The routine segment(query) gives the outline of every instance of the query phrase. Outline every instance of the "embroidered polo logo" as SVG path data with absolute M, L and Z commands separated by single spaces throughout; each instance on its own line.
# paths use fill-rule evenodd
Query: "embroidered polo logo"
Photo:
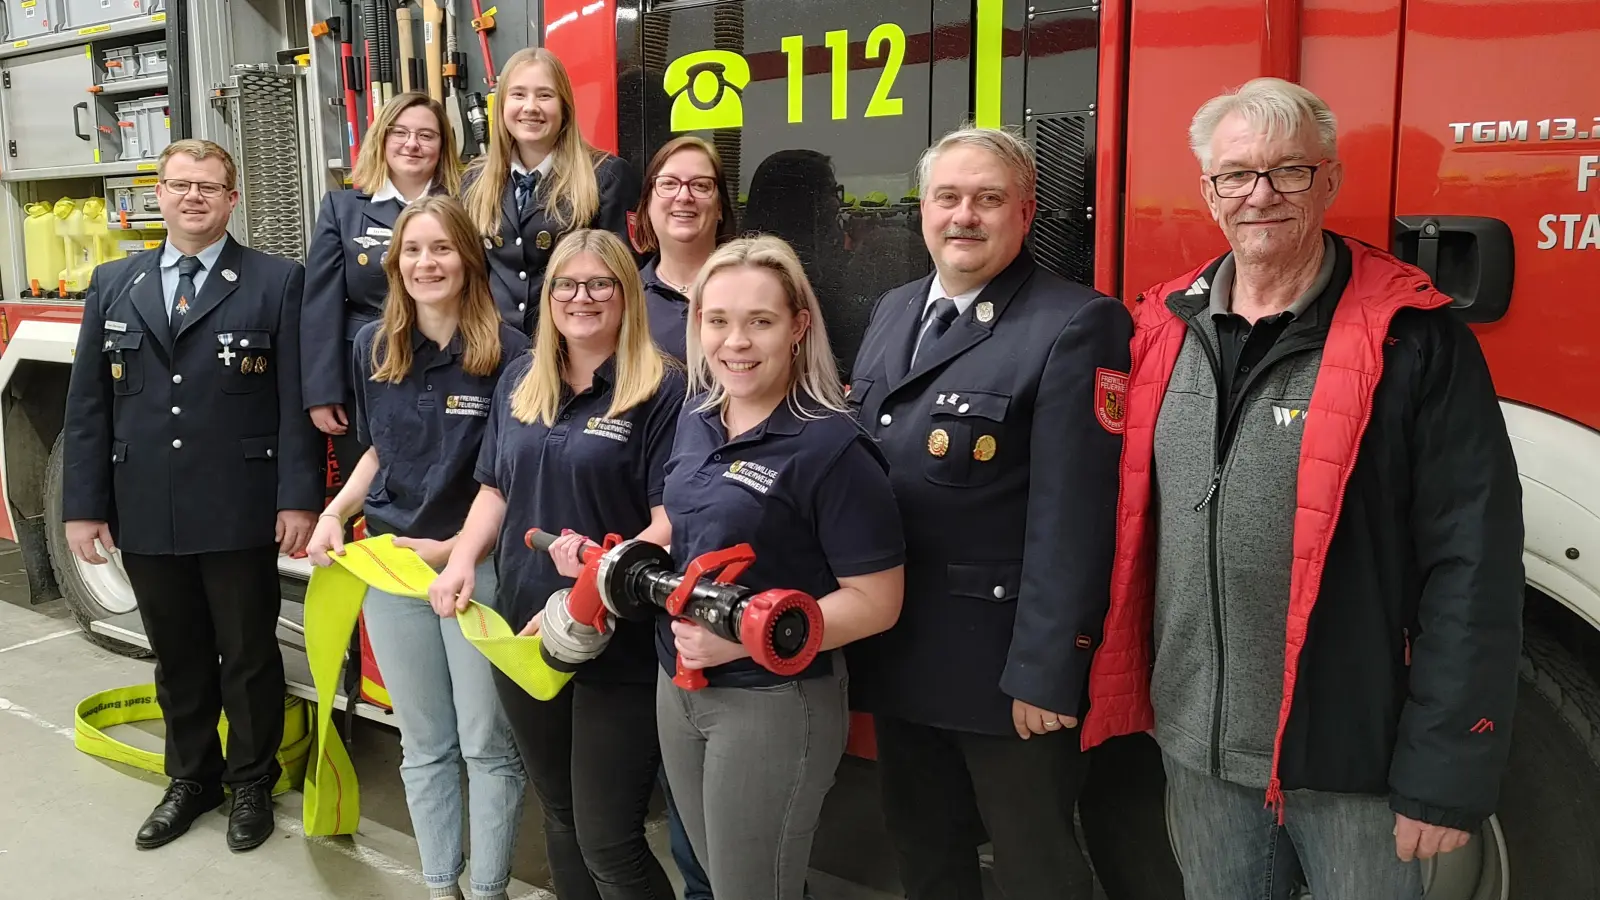
M 602 417 L 592 417 L 587 420 L 584 434 L 603 438 L 622 443 L 626 443 L 631 435 L 633 423 L 627 420 Z
M 741 460 L 733 462 L 723 476 L 751 488 L 764 495 L 768 493 L 773 486 L 778 475 L 778 471 L 756 463 Z
M 1487 718 L 1482 718 L 1469 730 L 1473 733 L 1481 734 L 1493 732 L 1495 727 L 1494 722 Z
M 1280 426 L 1287 427 L 1296 422 L 1304 423 L 1309 411 L 1273 405 L 1274 421 Z
M 491 398 L 483 396 L 463 395 L 448 395 L 445 400 L 445 411 L 447 415 L 453 415 L 483 417 L 488 417 L 490 408 Z

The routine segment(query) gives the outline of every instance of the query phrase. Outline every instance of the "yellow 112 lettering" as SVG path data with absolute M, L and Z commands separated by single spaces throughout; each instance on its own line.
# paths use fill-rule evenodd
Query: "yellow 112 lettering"
M 889 96 L 904 59 L 906 48 L 906 34 L 898 24 L 884 22 L 873 29 L 865 42 L 865 57 L 870 60 L 886 57 L 878 82 L 865 112 L 866 118 L 902 115 L 903 99 Z M 848 113 L 849 30 L 831 30 L 825 34 L 825 45 L 831 52 L 830 79 L 831 119 L 846 120 Z M 782 38 L 781 48 L 787 59 L 787 121 L 792 124 L 802 123 L 803 118 L 804 38 L 801 34 Z
M 670 128 L 673 132 L 743 127 L 743 97 L 752 79 L 749 62 L 739 54 L 725 50 L 703 50 L 680 56 L 669 64 L 663 79 L 663 88 L 671 99 Z M 863 48 L 866 60 L 884 60 L 876 85 L 863 115 L 869 118 L 903 115 L 903 99 L 890 96 L 906 54 L 906 33 L 897 23 L 882 23 L 870 32 Z M 830 111 L 833 121 L 848 118 L 849 32 L 845 29 L 825 32 L 824 44 L 830 52 Z M 787 121 L 792 124 L 803 123 L 806 40 L 802 34 L 782 37 L 779 47 L 786 58 Z

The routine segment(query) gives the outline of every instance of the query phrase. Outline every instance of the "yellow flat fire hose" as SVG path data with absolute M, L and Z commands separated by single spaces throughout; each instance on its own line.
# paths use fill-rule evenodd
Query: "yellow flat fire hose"
M 90 755 L 159 774 L 164 774 L 164 754 L 132 746 L 107 735 L 104 730 L 120 725 L 162 719 L 154 684 L 141 684 L 102 691 L 85 698 L 76 706 L 74 720 L 74 743 L 77 749 Z M 277 756 L 282 771 L 271 792 L 279 795 L 299 784 L 304 776 L 311 747 L 311 738 L 306 703 L 299 697 L 285 695 L 285 731 Z M 218 729 L 223 748 L 227 746 L 227 721 L 224 715 L 219 718 Z
M 308 835 L 354 834 L 359 821 L 359 793 L 353 765 L 333 726 L 334 700 L 342 663 L 368 587 L 427 603 L 427 590 L 437 575 L 414 551 L 394 546 L 392 535 L 383 535 L 345 544 L 344 556 L 331 556 L 335 565 L 314 568 L 305 599 L 306 650 L 317 695 L 315 735 L 319 753 L 305 772 L 303 825 Z M 556 696 L 572 676 L 553 669 L 543 660 L 540 636 L 518 637 L 500 615 L 487 606 L 473 601 L 456 616 L 464 636 L 499 669 L 536 699 L 547 700 Z
M 340 672 L 368 587 L 427 603 L 427 590 L 437 575 L 413 550 L 395 547 L 390 534 L 347 543 L 345 556 L 332 556 L 334 566 L 314 567 L 305 598 L 306 651 L 317 696 L 314 729 L 304 700 L 291 694 L 285 697 L 285 731 L 278 758 L 283 771 L 272 792 L 278 795 L 303 782 L 303 825 L 308 836 L 354 834 L 359 822 L 359 787 L 353 765 L 333 723 Z M 106 735 L 105 728 L 162 718 L 153 683 L 101 691 L 82 700 L 75 710 L 75 747 L 88 754 L 160 774 L 164 771 L 163 754 L 137 748 Z M 464 636 L 498 668 L 532 696 L 545 701 L 556 696 L 573 676 L 551 668 L 541 656 L 542 637 L 518 637 L 500 615 L 488 606 L 473 601 L 456 617 Z M 227 724 L 225 715 L 219 719 L 219 732 L 226 748 Z M 313 738 L 318 751 L 312 760 Z

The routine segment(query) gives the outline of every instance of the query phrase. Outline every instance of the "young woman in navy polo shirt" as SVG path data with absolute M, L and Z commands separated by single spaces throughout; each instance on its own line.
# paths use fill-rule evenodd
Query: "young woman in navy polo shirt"
M 423 93 L 406 92 L 382 106 L 354 165 L 354 190 L 326 192 L 307 251 L 305 286 L 300 329 L 303 401 L 318 429 L 331 437 L 342 475 L 347 478 L 363 452 L 350 421 L 354 402 L 350 362 L 354 338 L 361 327 L 381 316 L 388 287 L 385 263 L 397 217 L 408 203 L 430 193 L 456 194 L 460 179 L 452 130 L 443 107 Z
M 846 744 L 848 720 L 845 660 L 836 648 L 891 628 L 898 617 L 903 595 L 903 536 L 884 460 L 848 412 L 815 296 L 792 249 L 778 238 L 763 236 L 734 240 L 712 253 L 690 293 L 688 360 L 690 397 L 679 423 L 664 492 L 672 557 L 681 569 L 700 554 L 749 542 L 758 558 L 739 580 L 755 590 L 794 588 L 818 598 L 824 617 L 823 653 L 797 677 L 777 676 L 754 664 L 745 648 L 686 621 L 659 618 L 657 721 L 666 769 L 683 822 L 717 896 L 750 900 L 800 900 L 819 812 Z M 670 681 L 679 657 L 686 667 L 703 670 L 710 686 L 697 691 L 682 690 Z
M 563 235 L 580 228 L 605 228 L 627 241 L 627 213 L 636 203 L 640 192 L 637 173 L 621 159 L 589 145 L 580 132 L 572 85 L 561 61 L 545 48 L 526 48 L 513 54 L 505 63 L 494 96 L 493 138 L 486 153 L 475 160 L 464 177 L 464 201 L 485 243 L 491 287 L 502 316 L 509 323 L 531 334 L 547 263 Z
M 343 555 L 344 521 L 364 510 L 368 534 L 395 534 L 395 544 L 412 548 L 432 566 L 442 565 L 450 554 L 473 497 L 473 474 L 497 381 L 511 360 L 526 353 L 528 338 L 500 321 L 487 286 L 481 246 L 464 209 L 452 198 L 436 195 L 414 199 L 398 217 L 385 269 L 390 292 L 381 318 L 358 331 L 354 359 L 354 425 L 367 449 L 320 520 L 307 549 L 315 565 L 330 565 L 329 553 Z M 426 604 L 368 589 L 364 607 L 368 632 L 399 722 L 403 753 L 401 770 L 430 897 L 461 898 L 457 880 L 464 871 L 459 764 L 465 758 L 470 795 L 471 883 L 474 900 L 504 900 L 526 781 L 504 712 L 495 698 L 490 662 L 466 641 L 454 619 L 454 604 Z M 471 557 L 488 589 L 479 596 L 492 597 L 493 567 L 478 554 Z
M 549 596 L 574 582 L 560 574 L 551 556 L 525 548 L 528 529 L 602 536 L 611 533 L 665 543 L 666 517 L 661 505 L 662 479 L 685 389 L 681 368 L 652 343 L 638 271 L 626 245 L 609 231 L 580 230 L 565 238 L 555 250 L 540 301 L 534 353 L 511 366 L 497 391 L 476 472 L 481 486 L 455 551 L 431 592 L 445 601 L 472 592 L 473 560 L 497 544 L 500 604 L 511 627 L 535 634 Z M 544 809 L 546 851 L 557 895 L 564 900 L 672 900 L 672 887 L 646 841 L 644 825 L 660 758 L 655 724 L 653 632 L 650 626 L 621 621 L 601 655 L 580 667 L 570 685 L 551 701 L 537 701 L 496 671 L 497 688 Z
M 641 252 L 656 256 L 641 269 L 652 333 L 658 345 L 681 361 L 685 355 L 689 287 L 715 248 L 734 234 L 735 214 L 720 155 L 710 143 L 693 135 L 671 139 L 656 152 L 645 172 L 644 189 L 639 199 L 637 244 Z

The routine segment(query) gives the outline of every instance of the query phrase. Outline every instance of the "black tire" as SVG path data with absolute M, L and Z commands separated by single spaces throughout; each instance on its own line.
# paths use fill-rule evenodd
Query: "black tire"
M 66 542 L 64 524 L 61 516 L 63 484 L 63 440 L 57 437 L 46 466 L 45 509 L 47 540 L 51 565 L 62 594 L 74 618 L 88 640 L 103 649 L 132 658 L 149 658 L 154 654 L 146 648 L 115 639 L 92 630 L 91 624 L 116 615 L 100 603 L 90 585 L 85 581 Z
M 1525 637 L 1511 751 L 1496 818 L 1505 846 L 1511 900 L 1600 897 L 1600 828 L 1595 811 L 1600 809 L 1600 686 L 1571 651 L 1543 632 L 1530 628 Z M 1183 896 L 1182 878 L 1171 852 L 1163 805 L 1165 778 L 1154 742 L 1142 734 L 1110 742 L 1098 748 L 1078 810 L 1094 865 L 1109 900 L 1172 900 Z M 1443 897 L 1430 890 L 1427 900 L 1497 900 L 1502 896 L 1498 867 L 1484 859 L 1483 878 L 1476 891 Z M 1482 855 L 1498 855 L 1500 848 L 1487 846 L 1493 830 L 1485 828 Z M 1452 862 L 1466 863 L 1465 855 Z
M 1575 655 L 1550 636 L 1532 629 L 1526 634 L 1520 672 L 1519 701 L 1514 720 L 1510 764 L 1501 789 L 1498 816 L 1508 851 L 1512 900 L 1527 898 L 1600 898 L 1600 702 L 1600 687 Z

